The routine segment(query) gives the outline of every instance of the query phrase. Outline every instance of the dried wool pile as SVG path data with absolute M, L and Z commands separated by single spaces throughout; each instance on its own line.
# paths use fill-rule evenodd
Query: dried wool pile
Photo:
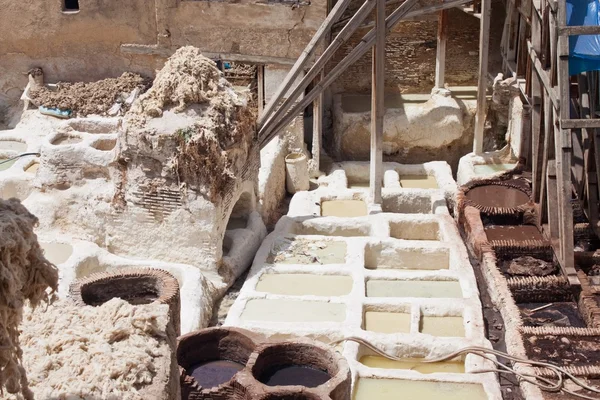
M 18 393 L 23 389 L 27 399 L 29 395 L 26 390 L 27 383 L 25 374 L 20 364 L 22 354 L 19 335 L 19 325 L 22 319 L 23 307 L 28 299 L 34 308 L 43 302 L 49 302 L 48 288 L 56 291 L 58 283 L 58 272 L 55 266 L 45 259 L 33 230 L 38 221 L 16 198 L 8 200 L 0 200 L 0 390 L 4 389 L 10 393 Z
M 138 98 L 127 115 L 128 130 L 140 129 L 134 135 L 139 136 L 140 143 L 154 143 L 153 137 L 158 133 L 145 129 L 149 119 L 162 117 L 165 110 L 177 113 L 185 112 L 196 104 L 202 107 L 195 107 L 196 117 L 192 123 L 173 132 L 162 132 L 170 136 L 174 136 L 178 147 L 177 152 L 169 161 L 167 167 L 174 172 L 179 182 L 205 193 L 212 201 L 217 201 L 219 193 L 230 182 L 234 180 L 239 169 L 246 163 L 249 149 L 255 137 L 255 117 L 245 98 L 236 94 L 229 82 L 225 80 L 213 61 L 203 56 L 197 47 L 187 46 L 177 50 L 157 75 L 151 88 Z
M 132 107 L 132 113 L 145 114 L 151 117 L 160 117 L 163 110 L 170 106 L 175 106 L 173 112 L 182 112 L 189 104 L 203 104 L 215 97 L 219 97 L 220 85 L 228 85 L 227 81 L 221 81 L 221 73 L 214 62 L 201 54 L 200 50 L 192 46 L 187 46 L 179 49 L 170 57 L 156 77 L 150 89 L 144 94 L 139 99 Z
M 27 314 L 23 324 L 22 342 L 24 350 L 23 361 L 28 374 L 30 387 L 36 399 L 68 399 L 143 400 L 162 399 L 164 394 L 140 392 L 161 375 L 169 374 L 171 359 L 171 349 L 167 341 L 166 328 L 169 316 L 168 304 L 132 305 L 116 297 L 99 307 L 78 307 L 67 301 L 57 301 L 45 311 L 39 308 Z M 12 400 L 18 397 L 8 397 Z
M 45 87 L 32 90 L 30 96 L 37 104 L 51 108 L 58 108 L 64 110 L 71 110 L 75 115 L 84 116 L 92 114 L 105 115 L 117 100 L 122 96 L 131 93 L 134 89 L 139 88 L 142 92 L 146 90 L 150 84 L 150 80 L 134 73 L 126 72 L 117 78 L 109 78 L 94 82 L 85 83 L 81 82 L 72 83 L 64 82 L 58 82 L 56 90 L 51 90 Z

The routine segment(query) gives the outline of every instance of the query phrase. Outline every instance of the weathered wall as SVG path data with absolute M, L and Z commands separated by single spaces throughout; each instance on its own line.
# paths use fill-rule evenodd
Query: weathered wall
M 166 9 L 168 13 L 167 25 L 171 35 L 171 44 L 177 47 L 191 44 L 205 51 L 287 58 L 294 59 L 298 57 L 325 17 L 327 12 L 325 0 L 312 1 L 310 6 L 303 6 L 293 9 L 290 5 L 259 3 L 245 0 L 237 2 L 181 1 L 177 7 Z
M 386 93 L 429 93 L 433 87 L 435 70 L 437 21 L 406 21 L 397 25 L 386 38 Z M 446 82 L 451 85 L 477 85 L 479 26 L 480 20 L 454 8 L 448 12 L 449 39 L 447 44 L 446 67 Z M 371 82 L 371 52 L 369 52 L 348 69 L 333 86 L 333 92 L 369 93 Z M 355 34 L 337 55 L 330 68 L 346 56 L 370 29 L 362 29 Z
M 154 60 L 148 56 L 132 58 L 122 55 L 119 50 L 119 44 L 130 42 L 151 43 L 155 41 L 156 29 L 153 1 L 139 0 L 118 1 L 114 0 L 80 0 L 81 12 L 73 14 L 62 13 L 62 2 L 58 0 L 47 1 L 43 0 L 17 1 L 0 0 L 0 56 L 0 93 L 13 98 L 18 98 L 27 82 L 26 71 L 33 66 L 41 66 L 45 71 L 47 81 L 67 80 L 72 81 L 87 81 L 119 75 L 124 71 L 131 70 L 144 73 L 152 73 L 154 68 Z
M 121 51 L 121 44 L 155 45 L 158 39 L 172 50 L 184 45 L 193 45 L 207 52 L 219 52 L 295 59 L 326 16 L 326 0 L 314 0 L 309 4 L 292 9 L 291 5 L 258 3 L 253 1 L 223 2 L 167 0 L 79 0 L 80 11 L 76 13 L 62 13 L 62 0 L 32 0 L 26 1 L 0 0 L 0 94 L 0 102 L 4 98 L 18 99 L 27 83 L 26 71 L 33 66 L 41 66 L 46 73 L 46 81 L 88 81 L 117 76 L 126 70 L 151 75 L 163 65 L 164 57 L 155 55 L 126 54 Z

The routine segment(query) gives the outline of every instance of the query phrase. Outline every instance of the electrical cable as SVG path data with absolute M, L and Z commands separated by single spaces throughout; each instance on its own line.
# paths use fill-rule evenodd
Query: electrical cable
M 17 159 L 22 157 L 29 156 L 33 155 L 38 157 L 42 155 L 39 153 L 23 153 L 8 159 L 0 161 L 0 165 Z
M 566 378 L 581 388 L 589 391 L 593 393 L 600 393 L 600 389 L 588 385 L 563 368 L 551 363 L 531 360 L 513 356 L 500 351 L 479 346 L 469 346 L 453 352 L 447 355 L 433 359 L 417 361 L 423 363 L 435 363 L 449 360 L 461 356 L 469 354 L 478 356 L 492 363 L 498 368 L 474 371 L 471 373 L 490 373 L 490 372 L 515 375 L 519 381 L 524 381 L 534 385 L 547 392 L 564 392 L 579 398 L 590 400 L 600 400 L 600 397 L 592 397 L 582 394 L 580 394 L 565 388 Z M 504 364 L 489 356 L 490 355 L 501 357 L 510 361 L 516 364 L 522 364 L 549 369 L 556 377 L 555 381 L 538 375 L 515 371 L 512 367 Z M 404 358 L 395 356 L 387 353 L 366 340 L 358 337 L 350 336 L 328 343 L 333 346 L 346 341 L 352 341 L 361 344 L 379 355 L 394 361 L 403 361 Z

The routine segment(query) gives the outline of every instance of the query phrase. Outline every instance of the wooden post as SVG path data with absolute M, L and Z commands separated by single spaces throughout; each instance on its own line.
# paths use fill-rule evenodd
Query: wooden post
M 259 116 L 263 111 L 265 103 L 264 101 L 265 97 L 264 74 L 264 65 L 257 65 L 257 92 L 258 110 Z
M 321 143 L 323 127 L 323 114 L 324 94 L 323 90 L 315 100 L 313 104 L 313 129 L 312 152 L 312 158 L 314 165 L 315 170 L 311 172 L 317 177 L 320 170 L 320 157 Z M 324 72 L 321 72 L 321 80 L 324 76 Z
M 487 104 L 488 59 L 489 45 L 489 34 L 491 11 L 491 0 L 482 0 L 482 4 L 480 28 L 479 59 L 479 71 L 477 101 L 477 111 L 475 121 L 475 133 L 473 150 L 475 154 L 479 154 L 483 153 L 483 137 Z
M 381 204 L 382 200 L 381 190 L 382 190 L 383 171 L 382 158 L 383 136 L 383 126 L 385 110 L 385 59 L 386 29 L 385 0 L 377 0 L 377 5 L 375 21 L 375 45 L 372 51 L 372 87 L 371 118 L 371 144 L 370 167 L 370 193 L 372 201 L 376 204 Z
M 448 31 L 448 23 L 447 10 L 443 10 L 438 13 L 438 23 L 437 46 L 436 62 L 435 83 L 435 87 L 439 89 L 444 88 L 445 78 L 445 67 L 446 47 Z
M 532 155 L 530 164 L 532 168 L 532 178 L 533 198 L 536 203 L 541 202 L 540 197 L 540 186 L 542 178 L 542 153 L 540 146 L 543 141 L 544 135 L 542 131 L 541 109 L 542 107 L 542 86 L 541 79 L 538 75 L 536 68 L 532 68 L 531 77 L 531 104 L 532 108 L 531 123 L 532 149 Z M 532 49 L 538 57 L 541 53 L 542 45 L 542 36 L 540 18 L 534 10 L 532 17 L 531 33 Z
M 564 129 L 560 125 L 555 142 L 556 160 L 556 169 L 558 188 L 558 201 L 559 207 L 558 211 L 560 234 L 560 252 L 561 266 L 564 273 L 572 286 L 580 285 L 574 266 L 574 243 L 573 220 L 573 211 L 571 203 L 572 194 L 571 171 L 572 145 L 572 134 L 570 129 Z M 558 39 L 558 63 L 558 81 L 560 89 L 560 98 L 561 104 L 559 117 L 561 121 L 570 118 L 570 106 L 569 55 L 568 34 L 561 34 Z M 558 22 L 559 27 L 566 26 L 566 6 L 565 1 L 559 1 Z
M 264 112 L 259 114 L 258 125 L 260 128 L 269 115 L 284 97 L 296 79 L 303 70 L 305 65 L 316 49 L 319 42 L 324 38 L 330 34 L 332 26 L 342 16 L 351 0 L 339 0 L 323 22 L 291 69 L 278 89 L 264 109 Z

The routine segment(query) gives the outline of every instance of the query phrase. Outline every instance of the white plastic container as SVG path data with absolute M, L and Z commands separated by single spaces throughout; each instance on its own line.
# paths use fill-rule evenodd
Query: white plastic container
M 305 191 L 309 189 L 309 178 L 308 163 L 306 155 L 300 152 L 292 152 L 285 157 L 286 173 L 286 189 L 291 194 L 301 191 Z

